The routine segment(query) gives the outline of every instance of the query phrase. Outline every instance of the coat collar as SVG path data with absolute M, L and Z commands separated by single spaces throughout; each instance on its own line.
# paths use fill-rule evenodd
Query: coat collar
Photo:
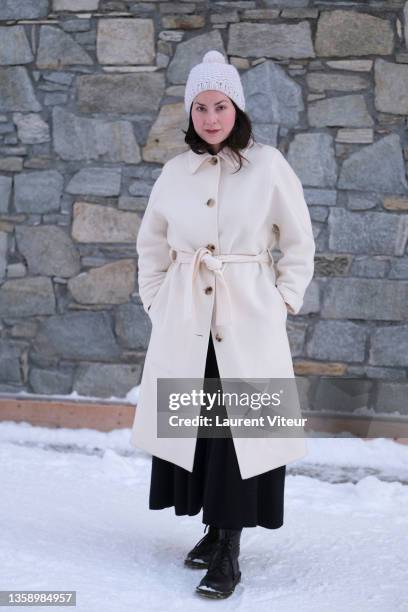
M 188 157 L 188 168 L 191 173 L 194 173 L 201 165 L 204 161 L 209 159 L 214 156 L 211 153 L 207 152 L 201 154 L 195 153 L 191 148 L 187 151 Z M 220 157 L 234 170 L 238 168 L 238 163 L 235 159 L 232 153 L 230 148 L 228 146 L 224 146 L 216 155 Z M 251 148 L 251 142 L 247 147 L 241 150 L 241 154 L 245 155 L 249 148 Z

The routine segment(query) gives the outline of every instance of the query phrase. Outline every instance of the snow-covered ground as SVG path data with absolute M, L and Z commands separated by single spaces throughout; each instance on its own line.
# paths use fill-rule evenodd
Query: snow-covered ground
M 77 609 L 84 612 L 112 612 L 182 610 L 229 609 L 289 612 L 390 612 L 408 611 L 407 562 L 408 536 L 408 447 L 385 439 L 368 441 L 346 438 L 308 438 L 308 456 L 288 466 L 285 490 L 285 522 L 282 528 L 273 531 L 260 527 L 242 530 L 240 562 L 243 580 L 229 599 L 215 601 L 201 598 L 194 590 L 204 572 L 183 567 L 184 555 L 203 535 L 202 515 L 177 517 L 173 508 L 153 511 L 148 509 L 150 456 L 130 447 L 130 429 L 103 433 L 90 430 L 49 429 L 3 421 L 0 425 L 0 481 L 1 503 L 0 590 L 76 590 Z

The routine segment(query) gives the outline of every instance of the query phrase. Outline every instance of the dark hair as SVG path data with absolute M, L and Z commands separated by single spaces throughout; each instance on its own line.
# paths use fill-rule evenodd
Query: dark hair
M 241 155 L 240 150 L 246 148 L 251 140 L 255 141 L 252 131 L 252 125 L 249 116 L 236 105 L 234 101 L 230 99 L 236 110 L 236 116 L 234 125 L 227 138 L 222 141 L 221 148 L 228 146 L 239 164 L 238 172 L 242 166 L 242 159 L 247 159 Z M 211 145 L 201 138 L 195 130 L 191 115 L 192 109 L 192 105 L 190 106 L 189 121 L 187 131 L 182 130 L 185 134 L 185 141 L 195 153 L 201 154 L 207 152 L 213 153 Z

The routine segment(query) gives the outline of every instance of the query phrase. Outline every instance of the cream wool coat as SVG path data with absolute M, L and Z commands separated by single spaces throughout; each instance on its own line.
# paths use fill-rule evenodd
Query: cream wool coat
M 247 158 L 240 171 L 227 147 L 215 155 L 194 153 L 191 148 L 167 161 L 153 187 L 137 238 L 139 296 L 153 326 L 146 355 L 131 439 L 133 445 L 192 472 L 197 435 L 187 438 L 161 438 L 157 436 L 157 378 L 203 378 L 210 331 L 213 338 L 220 378 L 295 378 L 286 327 L 287 315 L 286 301 L 297 315 L 302 305 L 305 291 L 313 276 L 315 247 L 310 217 L 300 181 L 282 153 L 274 146 L 252 142 L 242 153 Z M 245 479 L 301 458 L 307 453 L 305 438 L 246 438 L 233 436 L 241 477 Z M 279 248 L 282 254 L 278 262 L 273 261 L 271 252 L 277 241 L 279 227 Z

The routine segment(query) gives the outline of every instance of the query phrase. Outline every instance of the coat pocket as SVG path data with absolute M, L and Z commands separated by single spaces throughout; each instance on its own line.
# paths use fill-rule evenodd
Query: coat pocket
M 158 289 L 155 294 L 151 303 L 148 309 L 148 314 L 153 324 L 153 319 L 155 315 L 157 308 L 161 306 L 159 304 L 163 291 L 165 290 L 165 286 L 168 285 L 169 279 L 169 270 L 168 270 Z
M 274 285 L 276 292 L 278 295 L 279 300 L 282 306 L 285 315 L 285 319 L 287 317 L 288 311 L 285 301 L 277 286 L 275 285 Z
M 158 301 L 159 295 L 162 289 L 163 285 L 163 282 L 154 296 L 152 301 L 149 307 L 148 308 L 148 314 L 152 321 L 153 314 L 155 309 L 155 307 Z

